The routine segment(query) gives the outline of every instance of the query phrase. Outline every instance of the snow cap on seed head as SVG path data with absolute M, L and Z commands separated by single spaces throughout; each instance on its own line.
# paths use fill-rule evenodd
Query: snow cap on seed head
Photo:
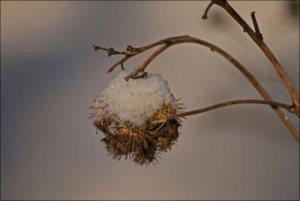
M 167 82 L 158 74 L 147 74 L 144 78 L 124 80 L 129 73 L 123 70 L 96 99 L 91 109 L 91 118 L 95 127 L 103 132 L 105 137 L 102 139 L 109 154 L 114 158 L 119 159 L 123 157 L 132 159 L 135 163 L 140 165 L 147 164 L 157 160 L 158 155 L 171 149 L 171 146 L 176 142 L 179 135 L 178 128 L 181 124 L 179 119 L 169 119 L 168 117 L 175 114 L 181 109 L 180 105 L 171 92 Z
M 145 78 L 139 79 L 130 79 L 127 81 L 123 78 L 128 75 L 128 71 L 123 71 L 113 80 L 112 80 L 108 86 L 101 94 L 96 100 L 94 104 L 95 107 L 100 106 L 107 103 L 106 112 L 118 115 L 121 121 L 128 121 L 135 125 L 142 125 L 144 121 L 151 117 L 163 104 L 176 104 L 176 100 L 174 96 L 171 92 L 169 87 L 167 81 L 162 78 L 160 74 L 148 74 Z M 100 117 L 96 115 L 95 118 Z

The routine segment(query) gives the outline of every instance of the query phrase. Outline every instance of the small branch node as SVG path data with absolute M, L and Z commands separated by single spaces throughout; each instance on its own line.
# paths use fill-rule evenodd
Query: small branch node
M 135 79 L 143 78 L 148 75 L 148 73 L 141 69 L 139 68 L 141 67 L 138 68 L 133 72 L 128 75 L 124 78 L 127 82 L 130 78 Z
M 126 49 L 126 51 L 131 52 L 133 52 L 131 51 L 135 48 L 133 46 L 129 45 L 128 45 Z
M 130 45 L 128 45 L 126 49 L 126 52 L 128 52 L 128 54 L 133 54 L 137 52 L 138 52 L 138 48 L 136 48 Z
M 107 52 L 108 57 L 112 56 L 113 55 L 123 55 L 127 56 L 132 55 L 128 53 L 123 51 L 117 51 L 113 48 L 112 47 L 108 48 L 103 47 L 96 45 L 92 44 L 94 45 L 92 45 L 95 51 L 102 50 Z
M 289 112 L 296 114 L 299 118 L 300 116 L 300 108 L 294 104 L 290 107 Z
M 255 11 L 253 11 L 252 13 L 251 11 L 251 16 L 253 24 L 255 29 L 255 33 L 257 37 L 261 40 L 263 40 L 263 36 L 260 31 L 259 28 L 256 18 L 255 13 Z
M 116 50 L 115 52 L 114 48 L 108 48 L 107 52 L 108 56 L 109 57 L 116 54 Z
M 126 56 L 124 57 L 112 66 L 111 66 L 107 72 L 105 73 L 109 73 L 113 71 L 116 67 L 120 65 L 123 70 L 124 68 L 124 62 L 128 60 L 131 56 Z

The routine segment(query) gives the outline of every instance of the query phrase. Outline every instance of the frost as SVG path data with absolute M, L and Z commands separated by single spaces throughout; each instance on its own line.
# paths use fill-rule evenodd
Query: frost
M 106 89 L 100 94 L 95 101 L 93 106 L 94 110 L 92 115 L 93 115 L 94 120 L 101 119 L 102 116 L 108 113 L 117 116 L 119 120 L 124 122 L 128 121 L 134 125 L 138 126 L 143 124 L 148 118 L 152 117 L 157 110 L 162 107 L 163 103 L 168 104 L 176 105 L 176 100 L 174 96 L 171 92 L 169 87 L 167 81 L 162 78 L 159 74 L 154 74 L 149 73 L 146 77 L 138 79 L 129 79 L 127 82 L 124 78 L 131 72 L 126 71 L 122 71 L 115 79 L 111 81 Z

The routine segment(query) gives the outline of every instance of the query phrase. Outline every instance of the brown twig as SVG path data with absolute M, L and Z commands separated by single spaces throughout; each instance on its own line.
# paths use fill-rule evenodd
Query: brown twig
M 199 109 L 181 113 L 176 114 L 169 117 L 168 118 L 168 119 L 172 119 L 185 117 L 188 116 L 202 113 L 224 107 L 232 105 L 241 104 L 260 104 L 269 105 L 273 107 L 274 108 L 282 108 L 288 111 L 292 110 L 292 106 L 282 103 L 273 101 L 263 100 L 249 99 L 245 99 L 243 100 L 236 100 L 224 102 L 216 104 L 206 107 Z M 298 134 L 294 136 L 298 142 L 300 142 L 300 138 Z
M 156 42 L 142 47 L 136 48 L 132 46 L 127 46 L 127 51 L 125 52 L 119 51 L 112 51 L 112 53 L 111 55 L 117 55 L 121 54 L 125 55 L 124 57 L 112 66 L 111 66 L 107 72 L 108 73 L 112 72 L 114 69 L 120 65 L 122 66 L 126 60 L 145 51 L 157 46 L 164 44 L 171 43 L 172 41 L 176 41 L 176 40 L 186 36 L 177 36 L 175 37 L 170 37 Z M 96 51 L 100 49 L 101 50 L 106 51 L 108 54 L 108 50 L 114 48 L 104 48 L 100 46 L 94 45 L 93 46 Z M 95 47 L 101 47 L 96 49 Z M 113 53 L 115 52 L 115 54 Z
M 299 96 L 296 91 L 291 82 L 287 74 L 272 52 L 264 42 L 257 32 L 253 31 L 252 29 L 245 21 L 232 7 L 226 0 L 212 0 L 211 3 L 217 5 L 226 10 L 229 15 L 237 22 L 240 24 L 240 25 L 244 30 L 252 39 L 255 42 L 265 55 L 272 64 L 286 87 L 293 101 L 293 106 L 296 107 L 296 110 L 299 110 Z M 204 14 L 207 18 L 207 12 L 210 10 L 208 9 L 207 10 Z M 211 8 L 212 4 L 209 4 L 208 7 L 209 8 Z
M 203 21 L 204 20 L 208 18 L 208 16 L 207 18 L 208 12 L 211 7 L 211 5 L 212 7 L 214 3 L 215 2 L 211 1 L 205 10 L 203 15 L 202 16 Z
M 141 76 L 138 76 L 139 71 L 140 72 L 144 74 L 142 75 L 145 75 L 145 70 L 148 65 L 149 65 L 152 60 L 153 60 L 161 53 L 169 47 L 170 47 L 170 44 L 165 44 L 163 45 L 154 52 L 140 65 L 139 66 L 134 72 L 125 77 L 125 80 L 127 80 L 131 78 L 137 78 Z
M 207 47 L 212 51 L 218 53 L 235 66 L 250 82 L 265 100 L 273 101 L 272 97 L 268 93 L 260 84 L 252 74 L 237 60 L 228 53 L 219 47 L 213 44 L 203 40 L 186 35 L 182 36 L 179 36 L 166 38 L 148 45 L 138 48 L 134 48 L 132 55 L 125 57 L 116 63 L 110 68 L 108 72 L 112 71 L 119 65 L 125 62 L 127 59 L 159 45 L 164 45 L 156 51 L 146 59 L 143 63 L 137 70 L 126 77 L 126 79 L 140 77 L 144 75 L 144 70 L 155 57 L 168 48 L 174 45 L 185 43 L 195 43 Z M 299 137 L 298 131 L 294 128 L 285 114 L 278 108 L 273 108 L 276 113 L 295 138 L 298 139 Z M 138 75 L 142 71 L 143 74 L 138 76 Z M 295 113 L 297 112 L 292 112 Z
M 238 100 L 228 101 L 216 104 L 203 108 L 186 112 L 176 114 L 169 117 L 168 119 L 171 119 L 183 117 L 197 114 L 205 112 L 219 108 L 237 104 L 258 104 L 269 105 L 275 108 L 282 108 L 290 112 L 291 106 L 283 103 L 272 101 L 265 100 L 249 99 L 240 99 L 242 100 Z
M 115 68 L 120 65 L 123 70 L 124 68 L 124 64 L 128 59 L 132 57 L 133 56 L 126 56 L 120 60 L 111 67 L 107 72 L 108 73 L 112 72 L 114 68 Z
M 128 53 L 123 51 L 117 51 L 113 48 L 105 48 L 100 46 L 94 45 L 93 46 L 93 47 L 95 51 L 102 50 L 107 52 L 108 56 L 115 55 L 128 55 Z

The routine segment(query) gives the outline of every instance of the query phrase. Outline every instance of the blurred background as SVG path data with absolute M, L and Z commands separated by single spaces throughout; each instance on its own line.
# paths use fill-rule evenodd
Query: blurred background
M 142 46 L 166 37 L 187 34 L 209 41 L 223 48 L 240 60 L 257 78 L 276 100 L 290 103 L 289 96 L 271 65 L 257 47 L 236 23 L 223 10 L 216 6 L 211 9 L 207 20 L 203 21 L 201 17 L 208 3 L 207 1 L 179 1 L 173 2 L 129 1 L 1 1 L 1 199 L 221 199 L 257 199 L 280 200 L 299 199 L 299 145 L 276 115 L 269 107 L 257 105 L 237 105 L 189 117 L 184 122 L 178 142 L 171 151 L 163 155 L 158 166 L 140 167 L 126 160 L 116 161 L 109 157 L 100 141 L 102 133 L 97 134 L 88 118 L 90 106 L 94 99 L 121 69 L 116 69 L 111 75 L 104 72 L 120 58 L 116 56 L 108 58 L 104 52 L 93 52 L 92 44 L 124 50 L 127 45 Z M 223 101 L 246 98 L 261 98 L 240 72 L 220 56 L 203 47 L 192 44 L 183 44 L 171 48 L 158 57 L 149 67 L 149 72 L 159 72 L 167 80 L 176 97 L 181 98 L 188 110 L 203 107 Z M 255 11 L 264 39 L 284 67 L 299 92 L 299 1 L 233 1 L 231 3 L 252 27 L 250 12 Z M 136 67 L 148 54 L 144 54 L 125 63 L 126 68 Z M 295 127 L 299 128 L 299 119 L 289 116 Z

